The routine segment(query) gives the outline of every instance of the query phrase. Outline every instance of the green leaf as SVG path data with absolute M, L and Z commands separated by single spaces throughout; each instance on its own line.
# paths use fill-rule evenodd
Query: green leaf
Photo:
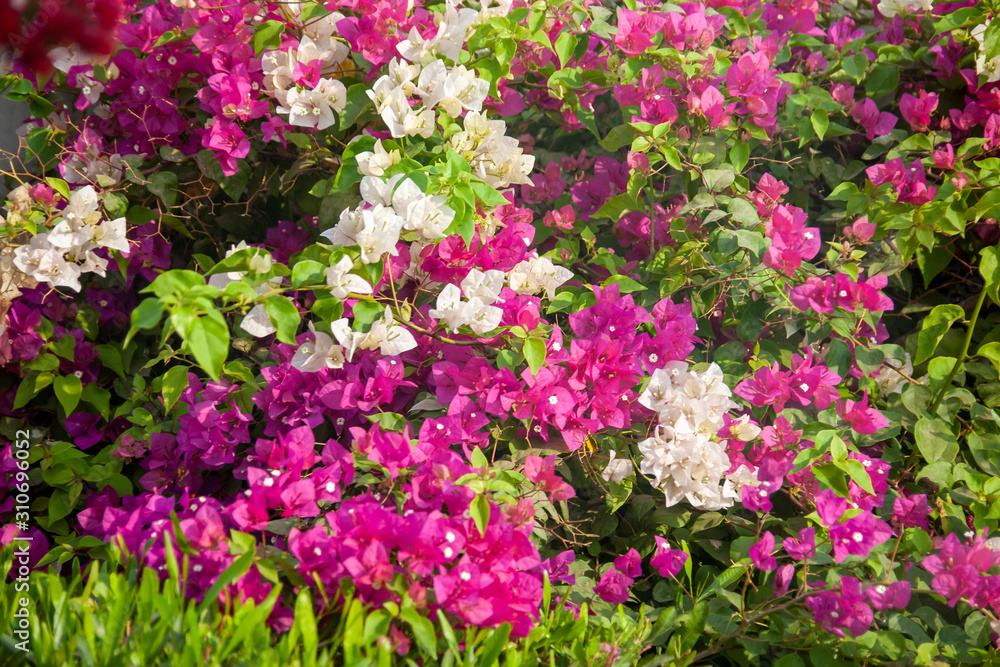
M 484 495 L 477 495 L 472 502 L 470 506 L 470 511 L 475 524 L 481 535 L 485 537 L 485 531 L 489 522 L 491 510 L 488 498 Z
M 975 355 L 987 358 L 1000 375 L 1000 342 L 990 342 L 981 346 Z
M 147 188 L 150 192 L 160 198 L 168 208 L 172 207 L 176 201 L 178 190 L 178 178 L 175 173 L 168 171 L 161 171 L 151 175 Z
M 603 140 L 599 142 L 602 148 L 610 152 L 614 152 L 627 145 L 631 144 L 635 137 L 635 130 L 629 125 L 618 125 L 611 129 Z
M 291 300 L 281 295 L 274 295 L 265 299 L 265 307 L 266 311 L 277 330 L 277 337 L 279 341 L 294 345 L 297 331 L 301 321 L 301 317 L 297 308 Z
M 841 63 L 842 69 L 850 78 L 859 83 L 866 73 L 869 62 L 867 55 L 861 54 L 844 57 Z
M 554 45 L 555 52 L 559 57 L 561 66 L 565 66 L 572 56 L 577 44 L 577 37 L 572 34 L 570 30 L 566 30 L 560 34 Z
M 843 182 L 835 187 L 833 191 L 825 198 L 829 201 L 848 201 L 852 196 L 858 192 L 858 188 L 856 184 L 849 182 Z
M 317 625 L 309 588 L 304 586 L 296 598 L 295 608 L 294 625 L 301 637 L 303 650 L 303 667 L 314 667 L 318 642 Z
M 871 349 L 860 346 L 855 347 L 855 360 L 859 368 L 863 373 L 868 374 L 872 373 L 880 369 L 884 363 L 885 357 L 884 353 L 878 349 Z
M 525 339 L 522 349 L 523 354 L 533 375 L 537 375 L 545 360 L 547 351 L 544 341 L 540 338 L 532 336 Z
M 70 194 L 68 185 L 64 180 L 53 177 L 46 177 L 46 181 L 51 188 L 68 200 L 70 198 Z
M 891 64 L 885 63 L 874 67 L 871 74 L 867 79 L 865 87 L 868 96 L 873 98 L 885 93 L 895 91 L 899 83 L 900 68 L 896 63 Z
M 1000 476 L 1000 436 L 989 433 L 978 434 L 974 432 L 967 435 L 967 443 L 977 465 L 986 473 L 995 477 Z
M 374 110 L 374 106 L 371 100 L 365 92 L 370 88 L 364 84 L 353 84 L 347 88 L 346 103 L 344 110 L 339 114 L 340 128 L 342 130 L 354 125 L 366 110 L 370 109 Z
M 726 169 L 707 169 L 702 172 L 702 178 L 707 188 L 713 192 L 719 192 L 729 187 L 735 180 L 736 175 L 733 171 Z
M 161 320 L 164 308 L 163 304 L 156 298 L 147 298 L 138 305 L 133 311 L 131 315 L 131 328 L 127 336 L 124 344 L 127 345 L 133 336 L 141 329 L 148 329 L 157 325 Z
M 169 412 L 179 399 L 183 391 L 187 388 L 189 380 L 187 367 L 183 366 L 174 366 L 167 370 L 162 379 L 162 395 L 165 409 Z
M 811 123 L 819 139 L 822 141 L 830 124 L 828 112 L 821 109 L 815 109 L 811 115 Z
M 977 19 L 982 16 L 982 11 L 977 7 L 964 7 L 957 10 L 953 11 L 936 21 L 934 27 L 936 33 L 939 34 L 950 31 L 963 26 L 972 20 Z
M 151 292 L 161 298 L 176 294 L 182 294 L 189 291 L 193 288 L 204 287 L 206 283 L 205 277 L 197 272 L 188 270 L 171 270 L 161 274 L 148 286 L 140 292 L 145 293 Z
M 254 38 L 254 45 L 256 56 L 260 57 L 263 52 L 280 48 L 281 44 L 281 35 L 286 27 L 282 21 L 270 20 L 258 26 Z
M 918 449 L 927 463 L 944 462 L 953 462 L 959 452 L 957 438 L 947 423 L 940 419 L 924 417 L 917 421 L 914 431 L 914 435 Z
M 932 356 L 941 340 L 949 330 L 954 322 L 964 318 L 965 314 L 963 309 L 959 306 L 954 304 L 943 304 L 934 307 L 930 313 L 924 320 L 917 338 L 917 349 L 913 364 L 920 364 Z
M 54 381 L 54 389 L 57 398 L 64 409 L 67 416 L 71 415 L 77 406 L 82 394 L 82 382 L 80 378 L 74 375 L 56 377 Z
M 626 276 L 618 274 L 611 277 L 604 281 L 602 286 L 606 287 L 613 284 L 617 284 L 621 293 L 624 294 L 641 291 L 644 291 L 648 286 L 640 283 Z
M 820 481 L 828 488 L 834 491 L 841 497 L 849 497 L 849 489 L 844 472 L 839 469 L 833 462 L 824 464 L 813 466 L 812 470 L 819 481 Z
M 953 254 L 947 247 L 936 247 L 930 250 L 922 246 L 917 249 L 917 263 L 923 277 L 925 287 L 929 288 L 932 280 L 942 271 L 948 266 L 953 258 Z
M 437 657 L 437 634 L 431 621 L 425 617 L 421 616 L 419 612 L 412 608 L 406 608 L 400 611 L 400 615 L 405 622 L 409 625 L 422 652 L 429 655 L 436 660 Z
M 70 503 L 68 493 L 60 489 L 57 489 L 53 491 L 49 501 L 48 510 L 48 516 L 50 523 L 57 521 L 69 515 L 72 510 L 74 503 Z
M 475 179 L 470 182 L 472 190 L 482 203 L 487 206 L 504 206 L 509 204 L 509 201 L 498 191 L 492 186 L 478 179 Z
M 199 365 L 209 373 L 213 380 L 218 381 L 223 365 L 228 355 L 230 340 L 230 333 L 225 321 L 220 312 L 213 309 L 204 315 L 194 318 L 185 339 Z
M 493 629 L 482 645 L 477 662 L 478 667 L 491 667 L 496 663 L 507 644 L 510 636 L 511 626 L 509 623 L 503 623 L 500 627 Z
M 360 301 L 354 304 L 353 309 L 354 321 L 353 325 L 355 331 L 364 331 L 376 321 L 384 316 L 385 307 L 380 304 L 368 301 Z
M 873 488 L 870 476 L 867 470 L 860 461 L 852 459 L 847 459 L 839 461 L 834 461 L 835 465 L 848 474 L 853 481 L 865 491 L 873 496 L 875 492 Z
M 684 630 L 682 645 L 683 649 L 686 651 L 694 647 L 697 642 L 702 636 L 710 611 L 710 604 L 706 601 L 702 601 L 695 605 L 690 614 L 689 620 Z
M 255 555 L 255 551 L 250 550 L 237 557 L 220 575 L 204 597 L 198 608 L 202 612 L 208 609 L 210 605 L 218 604 L 218 595 L 225 587 L 248 572 L 253 562 Z
M 314 260 L 304 259 L 299 261 L 292 267 L 292 285 L 297 288 L 306 283 L 323 283 L 325 280 L 325 272 L 327 267 L 321 263 Z
M 495 45 L 496 49 L 495 54 L 496 61 L 502 66 L 508 65 L 513 59 L 516 53 L 516 43 L 513 39 L 504 37 L 498 40 Z
M 83 390 L 81 396 L 82 400 L 96 407 L 104 418 L 108 419 L 110 415 L 110 392 L 100 387 L 95 383 L 89 383 Z
M 982 252 L 982 260 L 980 266 L 980 271 L 985 281 L 985 288 L 988 295 L 996 304 L 1000 304 L 1000 296 L 998 296 L 998 287 L 1000 287 L 1000 247 L 995 246 L 986 248 Z
M 736 173 L 741 173 L 749 160 L 749 146 L 745 143 L 738 141 L 730 151 L 730 164 L 733 166 Z

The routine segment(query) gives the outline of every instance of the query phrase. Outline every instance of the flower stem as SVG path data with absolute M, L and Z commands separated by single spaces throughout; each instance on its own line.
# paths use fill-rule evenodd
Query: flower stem
M 974 330 L 982 307 L 985 301 L 987 292 L 984 286 L 980 294 L 968 324 L 966 335 L 961 352 L 947 377 L 929 406 L 928 410 L 931 416 L 935 415 L 938 407 L 943 398 L 945 393 L 958 373 L 967 356 Z

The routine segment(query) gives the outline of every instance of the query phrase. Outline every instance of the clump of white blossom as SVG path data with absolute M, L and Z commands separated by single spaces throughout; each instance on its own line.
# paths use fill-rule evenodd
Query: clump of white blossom
M 328 128 L 335 123 L 334 112 L 339 113 L 346 109 L 347 97 L 346 87 L 335 77 L 342 74 L 349 66 L 350 47 L 336 38 L 336 23 L 345 17 L 336 12 L 304 25 L 304 34 L 296 49 L 266 51 L 262 56 L 265 91 L 278 101 L 277 113 L 287 116 L 290 125 L 320 130 Z M 318 60 L 321 64 L 318 78 L 296 76 L 305 70 L 314 66 Z M 296 78 L 315 80 L 315 85 L 310 86 L 297 83 Z
M 491 85 L 459 62 L 470 27 L 510 11 L 511 0 L 481 0 L 479 9 L 458 6 L 450 0 L 444 12 L 436 17 L 437 31 L 426 39 L 415 29 L 396 46 L 400 57 L 391 59 L 386 74 L 375 81 L 367 93 L 393 138 L 412 136 L 431 137 L 439 114 L 462 122 L 462 129 L 451 135 L 447 144 L 469 163 L 472 173 L 496 189 L 529 183 L 535 157 L 525 154 L 515 138 L 506 136 L 505 122 L 488 120 L 482 109 Z M 402 161 L 399 149 L 388 150 L 379 139 L 372 149 L 355 155 L 362 178 L 361 187 L 362 204 L 342 211 L 337 225 L 321 234 L 334 246 L 359 248 L 361 263 L 381 263 L 387 255 L 398 256 L 401 241 L 409 244 L 410 263 L 402 275 L 420 283 L 425 290 L 436 287 L 420 269 L 420 251 L 446 237 L 456 215 L 444 196 L 427 193 L 413 180 L 401 173 L 385 179 L 387 172 Z M 459 285 L 444 285 L 430 314 L 452 332 L 466 326 L 480 336 L 496 328 L 502 320 L 500 292 L 507 284 L 517 295 L 544 292 L 552 299 L 556 288 L 571 278 L 573 273 L 537 255 L 516 265 L 510 272 L 472 270 Z M 320 58 L 324 62 L 323 75 L 343 69 L 346 56 L 335 36 L 335 24 L 341 17 L 335 14 L 328 17 L 321 34 L 313 27 L 295 49 L 264 53 L 265 88 L 283 105 L 277 111 L 289 114 L 289 123 L 323 129 L 333 123 L 332 113 L 343 110 L 339 97 L 327 105 L 323 95 L 295 84 L 292 72 Z M 340 367 L 359 350 L 379 349 L 383 355 L 401 354 L 417 345 L 409 330 L 395 321 L 389 308 L 368 332 L 354 332 L 346 318 L 332 323 L 330 334 L 311 328 L 312 340 L 301 345 L 291 364 L 305 373 Z M 353 261 L 345 256 L 327 271 L 326 277 L 333 296 L 372 295 L 373 287 L 352 272 Z M 492 236 L 498 223 L 488 211 L 478 217 L 480 235 Z M 300 10 L 298 3 L 291 3 L 286 10 L 293 20 Z M 317 100 L 309 109 L 306 100 Z
M 933 0 L 879 0 L 877 7 L 880 13 L 887 18 L 891 18 L 901 13 L 915 13 L 921 11 L 930 11 L 933 7 Z
M 726 473 L 731 465 L 724 443 L 714 437 L 724 427 L 724 415 L 739 406 L 731 400 L 732 392 L 724 382 L 721 368 L 713 362 L 704 372 L 691 371 L 687 362 L 671 362 L 654 372 L 647 387 L 639 399 L 640 404 L 658 413 L 659 423 L 653 436 L 639 443 L 639 450 L 643 457 L 639 467 L 642 473 L 652 478 L 652 484 L 665 492 L 667 507 L 685 501 L 699 509 L 718 510 L 734 505 L 743 484 L 756 482 L 755 476 L 742 467 L 727 478 Z
M 977 73 L 986 77 L 987 82 L 991 82 L 1000 81 L 1000 55 L 987 60 L 985 50 L 985 33 L 992 20 L 988 18 L 985 22 L 971 29 L 970 34 L 978 43 L 978 52 L 976 60 L 976 67 Z
M 483 272 L 473 269 L 462 282 L 461 287 L 451 284 L 444 286 L 437 299 L 437 308 L 429 311 L 429 315 L 445 323 L 449 330 L 456 332 L 460 326 L 467 325 L 477 334 L 483 334 L 496 328 L 500 323 L 503 313 L 502 309 L 492 305 L 499 299 L 499 295 L 504 285 L 505 275 L 502 271 L 494 270 Z M 463 293 L 467 300 L 462 300 Z
M 102 248 L 116 250 L 125 255 L 129 253 L 125 217 L 107 221 L 101 214 L 97 192 L 89 185 L 72 192 L 66 206 L 51 231 L 37 234 L 13 251 L 12 265 L 31 280 L 57 287 L 63 287 L 81 291 L 80 276 L 92 272 L 104 277 L 108 262 L 107 258 L 97 255 L 95 251 Z

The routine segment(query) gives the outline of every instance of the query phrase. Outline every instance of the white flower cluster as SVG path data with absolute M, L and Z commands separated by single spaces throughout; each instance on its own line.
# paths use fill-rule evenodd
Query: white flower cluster
M 345 18 L 340 13 L 335 13 L 308 23 L 304 28 L 304 35 L 297 48 L 286 51 L 276 50 L 265 52 L 262 58 L 265 90 L 278 101 L 277 112 L 288 116 L 289 125 L 324 130 L 335 123 L 334 112 L 340 113 L 345 109 L 347 98 L 346 87 L 337 79 L 328 75 L 344 73 L 350 54 L 350 49 L 347 44 L 336 39 L 336 22 Z M 295 82 L 319 61 L 321 77 L 313 88 L 299 84 Z
M 467 325 L 478 334 L 483 334 L 496 328 L 502 319 L 503 310 L 491 304 L 496 302 L 504 285 L 505 276 L 503 272 L 498 270 L 489 270 L 484 273 L 473 268 L 461 283 L 461 288 L 453 284 L 447 284 L 437 297 L 437 308 L 429 311 L 429 315 L 444 322 L 448 329 L 456 333 L 460 326 Z M 467 300 L 462 302 L 463 293 Z
M 442 60 L 434 60 L 424 66 L 404 62 L 394 58 L 389 65 L 389 73 L 378 79 L 371 90 L 365 91 L 374 103 L 376 109 L 394 138 L 418 135 L 428 139 L 435 129 L 435 109 L 439 107 L 451 117 L 458 117 L 463 111 L 480 111 L 489 91 L 490 83 L 475 76 L 474 72 L 460 65 L 449 68 Z M 410 105 L 410 96 L 418 97 L 420 104 L 416 109 Z M 405 42 L 399 46 L 401 51 Z
M 526 295 L 532 295 L 544 290 L 548 298 L 552 299 L 557 288 L 572 278 L 574 273 L 564 267 L 554 265 L 547 257 L 535 257 L 521 262 L 514 266 L 508 274 L 508 282 L 512 290 L 519 294 Z
M 506 127 L 505 121 L 489 121 L 484 114 L 469 112 L 464 119 L 464 130 L 456 133 L 449 138 L 449 142 L 453 149 L 468 161 L 474 173 L 492 186 L 501 189 L 513 184 L 532 184 L 529 175 L 534 165 L 534 156 L 524 154 L 516 138 L 505 135 Z
M 356 350 L 370 350 L 379 349 L 382 354 L 388 356 L 398 355 L 415 348 L 417 344 L 411 332 L 395 322 L 390 309 L 386 308 L 382 318 L 375 322 L 368 332 L 354 332 L 347 318 L 338 319 L 331 324 L 332 337 L 315 329 L 311 322 L 309 326 L 314 335 L 314 341 L 304 343 L 296 352 L 291 362 L 292 366 L 303 372 L 316 372 L 325 367 L 336 369 L 342 368 L 345 361 L 351 361 Z M 332 342 L 335 337 L 338 343 Z
M 732 480 L 725 480 L 725 474 L 731 464 L 723 443 L 713 438 L 724 425 L 724 414 L 738 406 L 730 399 L 732 392 L 724 382 L 721 368 L 715 362 L 703 373 L 691 372 L 686 362 L 670 362 L 662 369 L 655 371 L 648 386 L 639 399 L 640 404 L 658 413 L 659 423 L 654 435 L 639 443 L 639 450 L 644 457 L 639 466 L 642 473 L 652 477 L 652 484 L 665 492 L 667 507 L 686 501 L 696 508 L 714 510 L 730 507 L 739 495 L 739 486 L 752 481 L 743 468 L 735 473 Z
M 320 234 L 337 246 L 357 246 L 365 263 L 378 263 L 386 253 L 398 255 L 396 246 L 403 231 L 412 232 L 416 240 L 430 241 L 444 237 L 455 216 L 455 211 L 444 203 L 448 199 L 441 195 L 427 195 L 410 179 L 404 179 L 404 175 L 396 175 L 386 181 L 374 176 L 364 176 L 361 185 L 361 193 L 364 203 L 354 209 L 345 209 L 341 214 L 338 225 Z
M 454 62 L 458 62 L 468 29 L 475 24 L 479 16 L 479 11 L 472 8 L 458 8 L 455 3 L 449 0 L 444 13 L 435 18 L 439 28 L 432 38 L 426 39 L 422 37 L 416 27 L 412 28 L 406 39 L 397 44 L 397 51 L 408 61 L 422 65 L 429 65 L 441 55 Z
M 480 10 L 465 8 L 459 9 L 449 0 L 444 14 L 439 16 L 438 30 L 432 38 L 424 39 L 415 28 L 396 47 L 403 60 L 394 58 L 389 64 L 388 73 L 377 80 L 368 94 L 393 137 L 416 136 L 427 138 L 434 132 L 437 108 L 454 119 L 465 113 L 464 130 L 451 137 L 450 144 L 467 159 L 476 174 L 495 187 L 502 188 L 514 184 L 530 183 L 528 176 L 534 164 L 534 156 L 524 155 L 516 139 L 505 136 L 506 124 L 501 121 L 488 121 L 482 113 L 482 105 L 489 93 L 490 83 L 462 65 L 448 65 L 441 57 L 457 64 L 469 28 L 478 21 L 494 16 L 506 14 L 510 6 L 509 0 L 492 7 L 487 0 Z M 379 176 L 400 158 L 377 144 L 376 151 L 359 154 L 358 160 L 361 171 L 367 175 Z M 419 102 L 411 107 L 413 97 Z
M 14 251 L 13 264 L 17 269 L 35 281 L 58 287 L 66 287 L 77 291 L 81 291 L 80 276 L 85 273 L 94 272 L 103 277 L 109 261 L 94 252 L 100 248 L 116 249 L 124 255 L 129 253 L 125 218 L 104 221 L 99 210 L 99 200 L 93 187 L 85 186 L 72 193 L 59 221 L 50 232 L 39 233 Z
M 987 82 L 993 82 L 1000 81 L 1000 55 L 987 60 L 985 52 L 985 33 L 991 22 L 991 19 L 987 19 L 984 23 L 978 25 L 970 30 L 970 34 L 978 43 L 978 52 L 976 60 L 976 67 L 977 73 L 986 77 Z
M 879 0 L 878 5 L 879 12 L 886 18 L 891 18 L 901 13 L 915 13 L 921 11 L 931 11 L 933 4 L 933 0 Z

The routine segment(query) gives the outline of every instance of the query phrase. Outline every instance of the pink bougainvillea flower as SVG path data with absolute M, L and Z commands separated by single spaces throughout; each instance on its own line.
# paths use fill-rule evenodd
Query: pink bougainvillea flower
M 525 459 L 525 475 L 529 481 L 535 483 L 537 487 L 549 495 L 552 501 L 558 501 L 567 500 L 575 496 L 575 490 L 559 476 L 555 472 L 556 455 L 551 455 L 547 457 L 530 456 Z
M 893 509 L 893 522 L 903 528 L 912 527 L 921 528 L 925 530 L 929 529 L 928 518 L 931 511 L 926 494 L 914 494 L 909 496 L 900 496 L 895 499 Z
M 816 553 L 815 536 L 815 528 L 810 526 L 802 530 L 798 533 L 797 537 L 783 539 L 783 545 L 785 550 L 793 560 L 800 561 L 811 557 Z
M 666 18 L 662 13 L 633 11 L 625 8 L 618 8 L 618 15 L 617 30 L 614 40 L 616 46 L 630 56 L 635 57 L 643 53 L 653 45 L 652 38 L 659 33 L 666 23 Z
M 683 569 L 689 557 L 685 551 L 678 549 L 672 549 L 667 540 L 659 536 L 655 536 L 656 548 L 653 556 L 651 560 L 652 567 L 656 568 L 662 577 L 674 577 Z
M 603 574 L 599 583 L 594 587 L 594 591 L 603 600 L 612 604 L 622 604 L 628 601 L 629 597 L 629 588 L 634 584 L 634 579 L 620 572 L 615 568 L 610 568 Z
M 857 401 L 850 399 L 845 399 L 836 403 L 836 411 L 838 415 L 845 422 L 856 432 L 860 434 L 872 434 L 890 425 L 888 421 L 879 411 L 868 404 L 868 395 L 866 390 L 861 400 Z
M 917 132 L 924 132 L 928 130 L 931 122 L 931 116 L 938 106 L 938 94 L 920 90 L 917 97 L 905 92 L 900 99 L 900 112 L 904 120 L 910 124 L 911 129 Z
M 773 535 L 770 531 L 765 531 L 758 542 L 751 546 L 749 552 L 750 557 L 754 565 L 760 569 L 766 571 L 774 570 L 777 566 L 777 561 L 772 555 L 775 545 L 775 539 Z
M 614 563 L 614 567 L 627 576 L 634 578 L 642 576 L 641 558 L 636 550 L 632 548 L 625 554 L 615 559 Z

